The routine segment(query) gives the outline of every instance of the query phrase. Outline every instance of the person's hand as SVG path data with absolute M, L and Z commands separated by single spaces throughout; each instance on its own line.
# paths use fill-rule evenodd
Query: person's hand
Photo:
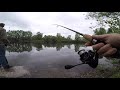
M 97 50 L 97 52 L 98 54 L 103 56 L 108 57 L 116 53 L 118 48 L 120 48 L 120 34 L 106 34 L 102 35 L 93 35 L 92 38 L 97 40 L 101 40 L 105 42 L 106 43 L 108 44 L 100 43 L 99 43 L 95 45 L 93 45 L 89 42 L 88 42 L 84 45 L 88 46 L 92 46 L 93 48 L 93 49 Z

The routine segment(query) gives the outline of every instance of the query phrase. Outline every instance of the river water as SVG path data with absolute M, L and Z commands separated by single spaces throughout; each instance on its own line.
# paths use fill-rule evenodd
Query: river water
M 77 64 L 82 62 L 79 59 L 79 55 L 77 53 L 79 50 L 83 45 L 77 44 L 45 44 L 47 45 L 39 44 L 34 44 L 28 43 L 30 44 L 12 44 L 12 46 L 7 47 L 6 56 L 10 65 L 15 66 L 24 66 L 30 73 L 30 77 L 35 78 L 72 78 L 79 77 L 80 74 L 87 72 L 94 69 L 87 65 L 83 65 L 75 67 L 69 70 L 66 70 L 64 67 L 65 65 L 72 64 L 72 65 Z

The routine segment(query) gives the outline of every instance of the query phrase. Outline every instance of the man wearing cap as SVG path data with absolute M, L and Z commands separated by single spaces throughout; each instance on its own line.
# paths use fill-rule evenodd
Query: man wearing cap
M 8 44 L 9 46 L 9 42 L 7 38 L 6 30 L 4 28 L 5 24 L 4 23 L 0 23 L 0 67 L 2 67 L 6 70 L 7 70 L 12 66 L 9 66 L 7 59 L 5 56 L 5 49 Z

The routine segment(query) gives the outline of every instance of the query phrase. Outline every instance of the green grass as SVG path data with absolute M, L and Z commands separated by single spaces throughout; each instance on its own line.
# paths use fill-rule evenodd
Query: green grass
M 105 66 L 101 65 L 97 65 L 99 66 L 95 69 L 89 72 L 82 75 L 81 77 L 84 78 L 120 78 L 120 67 L 116 67 L 116 65 L 114 68 L 114 66 L 111 68 L 105 68 Z
M 117 59 L 110 59 L 112 60 L 112 64 L 119 64 L 119 60 Z
M 120 71 L 116 73 L 109 77 L 110 78 L 120 78 Z

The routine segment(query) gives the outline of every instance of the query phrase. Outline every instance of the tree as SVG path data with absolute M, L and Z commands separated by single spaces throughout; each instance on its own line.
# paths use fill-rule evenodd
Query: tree
M 68 35 L 67 40 L 71 40 L 71 35 Z
M 62 40 L 62 37 L 60 33 L 57 33 L 56 38 L 57 38 L 57 42 L 59 42 L 59 44 Z
M 87 16 L 88 18 L 92 18 L 97 20 L 98 21 L 98 25 L 102 25 L 100 26 L 103 27 L 106 25 L 110 26 L 108 27 L 112 29 L 112 32 L 116 33 L 120 33 L 120 12 L 89 12 Z
M 23 41 L 27 42 L 30 42 L 31 41 L 32 33 L 33 32 L 28 31 L 18 30 L 10 31 L 10 29 L 7 33 L 7 37 L 10 41 L 11 42 L 25 42 Z
M 94 30 L 94 34 L 98 35 L 105 34 L 106 34 L 106 30 L 103 28 L 98 28 Z
M 57 33 L 57 37 L 61 37 L 61 34 L 59 33 Z
M 38 40 L 41 40 L 43 36 L 43 34 L 39 32 L 38 31 L 36 36 Z

